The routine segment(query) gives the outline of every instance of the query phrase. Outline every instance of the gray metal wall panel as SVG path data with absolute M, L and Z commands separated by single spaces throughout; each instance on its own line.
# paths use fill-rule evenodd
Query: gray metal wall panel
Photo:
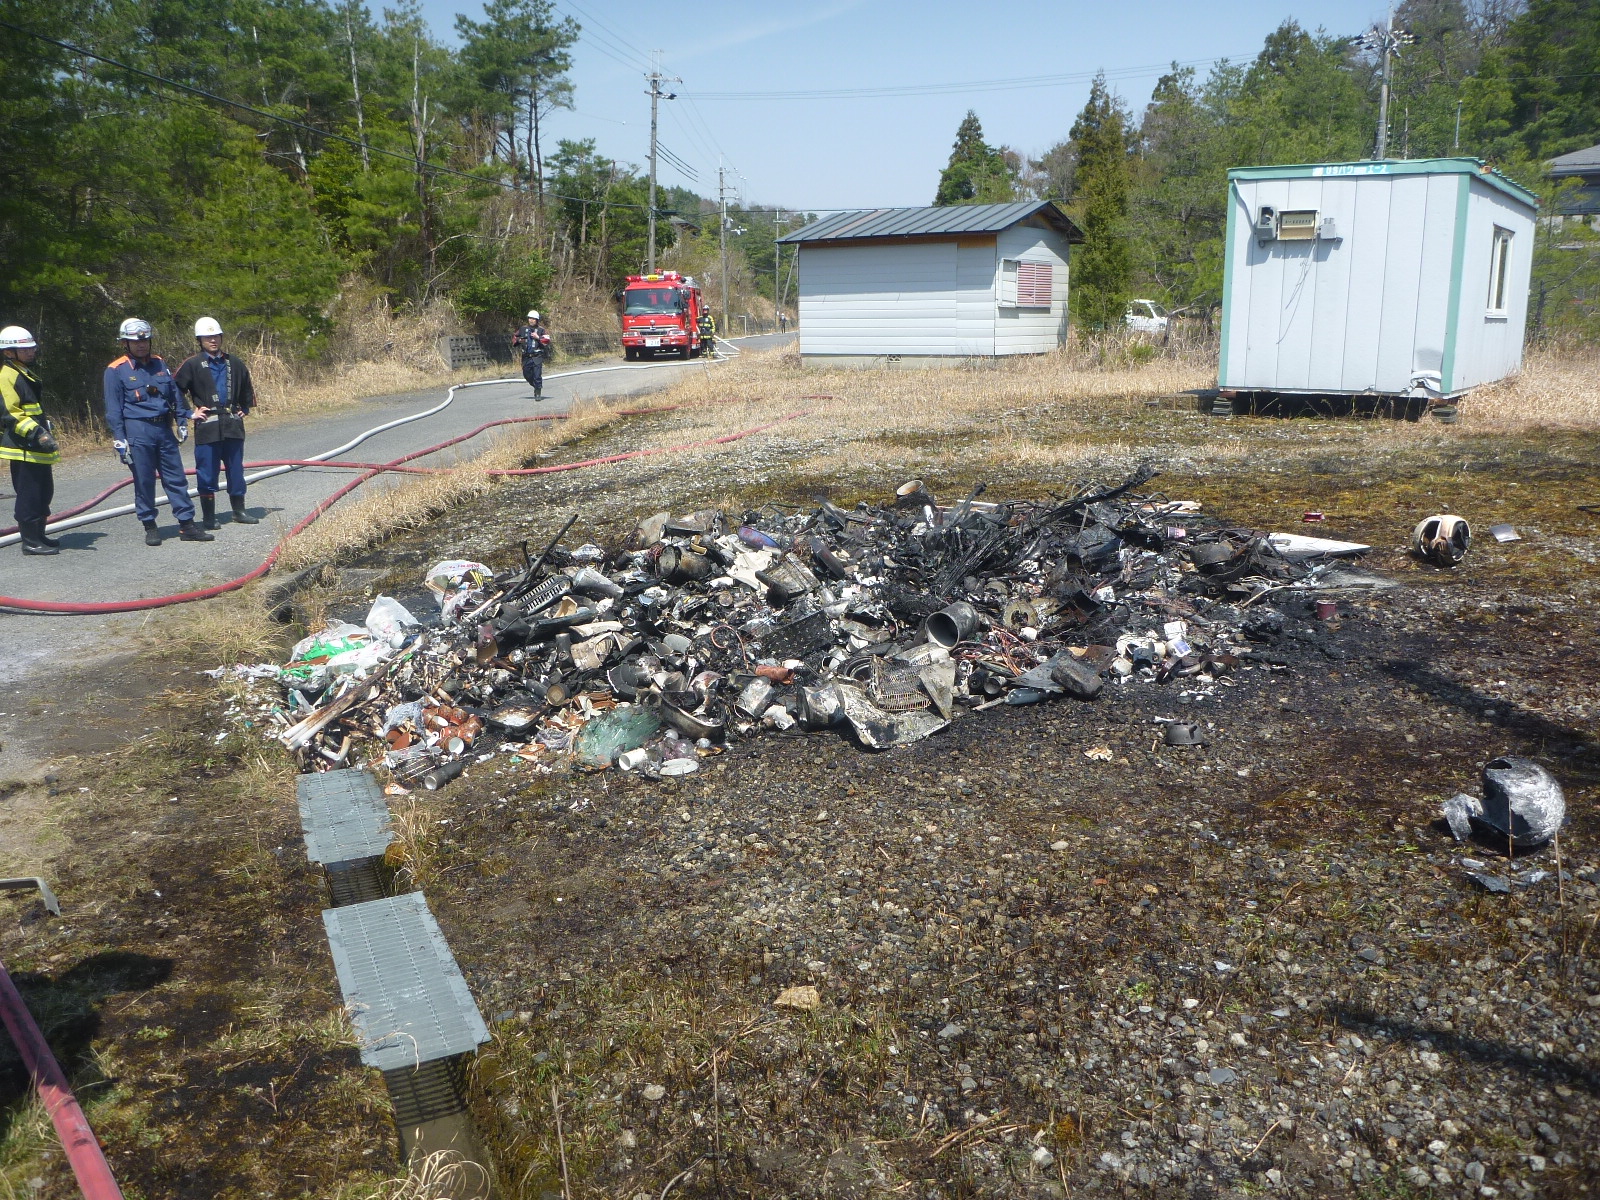
M 1465 251 L 1454 387 L 1462 389 L 1497 380 L 1517 370 L 1521 366 L 1526 328 L 1535 221 L 1523 208 L 1499 191 L 1473 179 L 1468 202 L 1468 228 Z M 1494 229 L 1497 225 L 1512 231 L 1513 241 L 1508 275 L 1506 316 L 1488 316 L 1488 297 Z
M 1383 316 L 1381 283 L 1386 265 L 1391 194 L 1388 177 L 1376 177 L 1360 187 L 1353 181 L 1341 181 L 1353 196 L 1353 219 L 1341 247 L 1345 254 L 1351 284 L 1341 347 L 1341 390 L 1358 392 L 1372 388 L 1377 376 Z
M 1426 211 L 1426 231 L 1418 268 L 1422 298 L 1417 307 L 1412 352 L 1412 371 L 1441 371 L 1448 325 L 1451 267 L 1459 177 L 1449 175 L 1427 176 Z
M 1320 213 L 1333 219 L 1344 240 L 1318 242 L 1323 259 L 1316 273 L 1314 289 L 1315 319 L 1308 351 L 1308 379 L 1315 380 L 1315 387 L 1336 392 L 1344 387 L 1346 338 L 1355 286 L 1348 249 L 1350 233 L 1355 219 L 1356 189 L 1340 179 L 1323 179 L 1318 207 Z
M 995 354 L 995 291 L 998 272 L 998 259 L 995 244 L 985 242 L 981 244 L 958 243 L 956 259 L 957 339 L 965 354 L 987 357 Z
M 997 237 L 996 282 L 998 278 L 999 260 L 1049 261 L 1052 265 L 1052 303 L 1049 309 L 1029 309 L 1001 308 L 993 304 L 999 293 L 991 292 L 991 310 L 994 314 L 994 354 L 1001 355 L 1046 353 L 1064 344 L 1067 328 L 1067 302 L 1069 286 L 1069 247 L 1065 239 L 1053 231 L 1022 225 L 1004 231 Z
M 1422 296 L 1420 272 L 1426 227 L 1428 176 L 1389 177 L 1390 209 L 1386 240 L 1386 260 L 1381 282 L 1383 320 L 1379 332 L 1378 358 L 1373 386 L 1382 392 L 1398 392 L 1408 387 L 1413 374 L 1413 352 L 1418 304 L 1425 301 L 1443 305 L 1443 296 Z
M 953 241 L 932 243 L 866 244 L 855 246 L 800 246 L 800 337 L 802 354 L 892 355 L 962 355 L 958 339 L 957 246 Z

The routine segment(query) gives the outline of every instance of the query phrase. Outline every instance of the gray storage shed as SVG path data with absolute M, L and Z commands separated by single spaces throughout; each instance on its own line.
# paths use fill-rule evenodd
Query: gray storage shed
M 1047 352 L 1066 339 L 1069 245 L 1083 241 L 1079 229 L 1050 201 L 999 204 L 863 210 L 839 213 L 812 223 L 779 240 L 798 246 L 800 348 L 803 362 L 836 365 L 936 365 L 958 359 Z
M 1224 393 L 1393 396 L 1436 401 L 1508 375 L 1521 365 L 1537 205 L 1536 196 L 1475 158 L 1435 159 L 1238 168 L 1230 171 L 1219 380 Z

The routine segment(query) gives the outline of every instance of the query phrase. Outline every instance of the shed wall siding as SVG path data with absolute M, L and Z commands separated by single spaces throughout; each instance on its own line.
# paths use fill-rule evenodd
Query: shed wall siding
M 1469 199 L 1453 387 L 1466 388 L 1500 379 L 1521 366 L 1528 305 L 1535 222 L 1525 209 L 1495 189 L 1473 179 Z M 1489 316 L 1489 289 L 1494 229 L 1496 225 L 1511 231 L 1513 235 L 1507 282 L 1507 306 L 1505 317 Z
M 1404 392 L 1419 371 L 1440 371 L 1444 356 L 1460 174 L 1397 174 L 1233 181 L 1234 229 L 1228 252 L 1233 260 L 1232 288 L 1224 317 L 1227 352 L 1223 386 L 1247 389 L 1323 392 Z M 1256 215 L 1264 204 L 1282 210 L 1311 209 L 1336 223 L 1339 240 L 1257 242 L 1254 230 Z
M 993 248 L 958 247 L 954 239 L 945 242 L 848 246 L 800 246 L 799 314 L 802 354 L 869 356 L 897 355 L 962 356 L 993 354 L 993 325 L 975 319 L 980 302 L 992 309 L 993 271 L 979 268 L 994 261 Z
M 1065 342 L 1068 322 L 1067 303 L 1069 288 L 1069 244 L 1056 230 L 1023 224 L 1004 231 L 998 237 L 990 282 L 991 310 L 994 327 L 993 350 L 994 355 L 1034 354 L 1052 351 Z M 997 306 L 1000 264 L 1003 259 L 1052 263 L 1052 302 L 1050 308 L 1014 308 Z

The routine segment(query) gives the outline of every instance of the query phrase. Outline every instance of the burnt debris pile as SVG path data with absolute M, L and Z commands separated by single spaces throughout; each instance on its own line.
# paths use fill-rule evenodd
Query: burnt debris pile
M 427 575 L 439 612 L 424 623 L 394 599 L 379 596 L 363 625 L 337 624 L 302 642 L 289 664 L 261 669 L 284 688 L 278 735 L 310 768 L 383 758 L 398 780 L 437 787 L 477 758 L 504 751 L 542 769 L 619 767 L 652 776 L 688 773 L 730 741 L 774 731 L 838 731 L 871 750 L 933 735 L 967 710 L 1055 701 L 1093 702 L 1108 685 L 1213 684 L 1281 635 L 1285 618 L 1269 594 L 1290 584 L 1309 585 L 1341 555 L 1363 547 L 1245 529 L 1147 489 L 1155 473 L 1146 467 L 1115 486 L 1085 483 L 1049 501 L 988 501 L 980 488 L 958 502 L 942 506 L 919 480 L 904 484 L 885 505 L 820 505 L 806 512 L 772 504 L 737 519 L 719 510 L 651 516 L 615 549 L 561 543 L 571 521 L 541 554 L 506 572 L 465 560 L 438 564 Z

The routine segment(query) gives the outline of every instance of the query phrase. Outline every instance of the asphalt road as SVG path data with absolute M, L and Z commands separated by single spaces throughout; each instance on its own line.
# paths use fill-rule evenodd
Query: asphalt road
M 257 526 L 235 526 L 227 516 L 212 543 L 180 543 L 170 510 L 162 506 L 159 523 L 167 539 L 159 548 L 146 547 L 138 520 L 131 513 L 59 533 L 63 551 L 56 557 L 23 556 L 16 545 L 0 547 L 0 595 L 47 601 L 90 602 L 152 597 L 191 591 L 235 578 L 258 565 L 288 528 L 352 476 L 349 470 L 306 468 L 251 485 L 246 509 L 261 520 Z M 525 382 L 462 389 L 445 411 L 376 435 L 340 457 L 361 461 L 389 461 L 499 418 L 565 411 L 578 399 L 638 395 L 661 390 L 688 372 L 708 369 L 701 359 L 641 366 L 608 361 L 547 373 L 544 401 L 536 406 Z M 135 633 L 149 621 L 146 613 L 99 616 L 53 616 L 0 613 L 0 677 L 8 680 L 7 692 L 25 685 L 29 676 L 63 662 L 78 663 L 132 649 Z M 442 387 L 417 392 L 370 398 L 325 415 L 250 432 L 246 460 L 303 459 L 335 448 L 370 428 L 433 407 L 444 398 Z M 56 471 L 56 510 L 80 503 L 126 476 L 126 470 L 109 453 L 62 464 Z M 417 462 L 438 466 L 472 457 L 491 441 L 493 432 Z M 741 348 L 762 348 L 784 344 L 793 334 L 756 336 L 737 340 Z M 102 505 L 107 508 L 132 502 L 131 489 L 122 489 Z M 0 485 L 0 515 L 10 516 L 9 479 Z M 404 475 L 375 478 L 362 489 L 395 485 Z M 192 448 L 184 447 L 185 466 L 192 466 Z

